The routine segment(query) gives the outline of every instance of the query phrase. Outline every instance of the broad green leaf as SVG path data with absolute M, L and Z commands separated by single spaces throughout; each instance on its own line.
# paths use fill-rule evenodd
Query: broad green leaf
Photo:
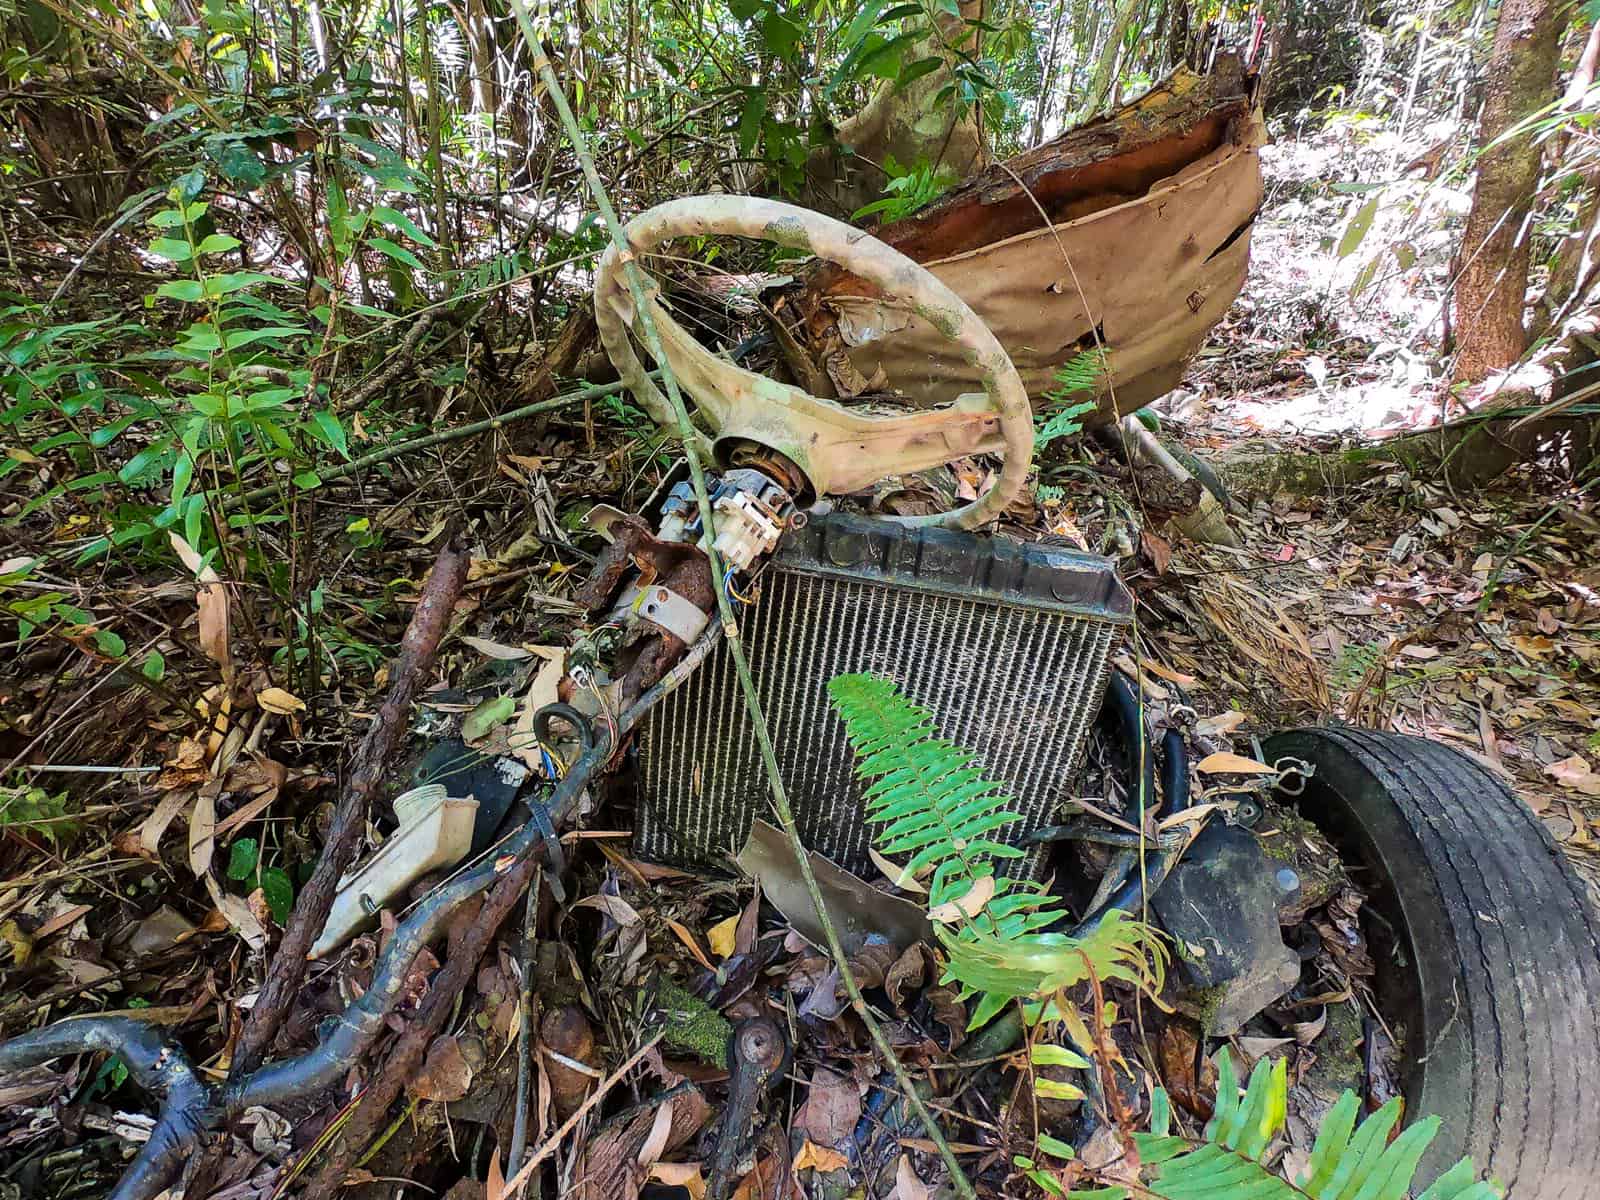
M 426 270 L 425 266 L 413 252 L 386 238 L 380 237 L 372 237 L 367 240 L 367 245 L 383 254 L 391 259 L 417 270 Z
M 1035 1078 L 1033 1084 L 1035 1093 L 1042 1098 L 1066 1100 L 1081 1100 L 1085 1098 L 1085 1093 L 1079 1087 L 1059 1081 L 1043 1078 Z
M 765 92 L 758 88 L 752 88 L 747 90 L 738 125 L 738 144 L 740 154 L 747 157 L 751 155 L 758 141 L 762 124 L 767 108 L 767 98 Z
M 930 56 L 911 62 L 903 67 L 895 79 L 895 90 L 900 91 L 916 80 L 939 69 L 943 64 L 943 60 L 935 56 Z
M 205 297 L 205 289 L 199 280 L 176 280 L 160 284 L 155 291 L 158 296 L 186 302 L 198 302 Z
M 317 431 L 321 439 L 334 448 L 345 458 L 349 457 L 346 431 L 332 410 L 326 409 L 313 412 L 312 417 L 313 428 Z
M 127 652 L 126 644 L 123 638 L 112 630 L 99 629 L 92 636 L 97 648 L 103 653 L 115 658 L 122 658 Z
M 228 878 L 237 881 L 243 881 L 255 872 L 259 859 L 259 844 L 256 839 L 247 837 L 235 840 L 231 845 L 229 862 L 226 871 Z
M 206 254 L 221 253 L 235 249 L 242 244 L 239 239 L 230 235 L 218 233 L 214 233 L 205 237 L 196 248 L 198 253 Z
M 227 350 L 233 350 L 269 339 L 278 340 L 307 335 L 310 332 L 303 327 L 293 326 L 270 326 L 261 328 L 232 330 L 226 334 L 225 343 Z
M 1350 220 L 1338 244 L 1336 255 L 1341 259 L 1347 257 L 1357 249 L 1371 227 L 1378 209 L 1379 197 L 1373 196 L 1360 206 Z
M 198 322 L 184 331 L 184 344 L 186 348 L 199 352 L 210 352 L 220 349 L 222 344 L 216 328 L 207 322 Z
M 173 441 L 172 435 L 168 435 L 151 444 L 129 459 L 117 472 L 117 476 L 124 484 L 135 484 L 160 465 L 170 448 Z
M 204 280 L 204 294 L 209 297 L 224 296 L 259 283 L 273 284 L 280 282 L 271 276 L 257 271 L 241 271 L 209 276 Z
M 195 467 L 195 461 L 190 452 L 180 452 L 174 464 L 170 497 L 171 503 L 175 505 L 182 500 L 192 479 Z
M 1084 1070 L 1092 1069 L 1092 1063 L 1080 1055 L 1064 1047 L 1043 1043 L 1035 1043 L 1031 1049 L 1031 1059 L 1035 1066 L 1061 1066 Z
M 279 868 L 273 867 L 262 871 L 260 883 L 264 897 L 273 915 L 274 919 L 280 926 L 286 924 L 293 906 L 294 890 L 289 875 Z
M 187 241 L 162 237 L 152 240 L 148 248 L 153 254 L 179 264 L 189 261 L 193 256 L 193 249 Z
M 1062 1160 L 1070 1160 L 1075 1158 L 1075 1151 L 1071 1145 L 1048 1135 L 1040 1133 L 1037 1137 L 1037 1144 L 1040 1151 Z
M 886 0 L 869 0 L 857 10 L 855 15 L 840 37 L 840 44 L 848 50 L 857 46 L 865 36 L 878 22 L 885 8 Z
M 372 218 L 387 226 L 399 230 L 418 243 L 429 248 L 436 246 L 436 242 L 408 216 L 399 210 L 387 206 L 379 205 L 370 210 Z

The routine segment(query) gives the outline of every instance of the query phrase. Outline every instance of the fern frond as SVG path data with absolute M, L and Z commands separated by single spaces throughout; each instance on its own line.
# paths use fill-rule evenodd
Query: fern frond
M 836 676 L 827 687 L 857 756 L 856 773 L 870 782 L 864 793 L 868 821 L 881 827 L 874 836 L 880 853 L 892 856 L 911 855 L 905 871 L 912 876 L 931 868 L 934 872 L 929 904 L 936 907 L 964 895 L 978 879 L 993 874 L 992 858 L 1020 856 L 1021 852 L 989 835 L 1019 819 L 997 783 L 987 779 L 966 751 L 936 734 L 931 713 L 901 696 L 892 680 L 868 674 Z
M 1355 1093 L 1347 1091 L 1323 1119 L 1307 1173 L 1293 1184 L 1270 1172 L 1263 1162 L 1270 1144 L 1286 1123 L 1287 1080 L 1284 1060 L 1258 1062 L 1243 1096 L 1226 1047 L 1216 1057 L 1219 1079 L 1215 1111 L 1199 1146 L 1164 1131 L 1134 1135 L 1142 1164 L 1156 1172 L 1147 1186 L 1149 1194 L 1169 1200 L 1368 1200 L 1406 1200 L 1422 1157 L 1441 1125 L 1435 1116 L 1414 1123 L 1391 1142 L 1388 1138 L 1399 1118 L 1401 1101 L 1393 1100 L 1356 1126 L 1360 1105 Z M 1463 1159 L 1433 1183 L 1418 1200 L 1503 1200 L 1504 1190 L 1490 1182 L 1478 1182 L 1471 1160 Z M 1078 1193 L 1085 1200 L 1115 1200 L 1124 1190 L 1116 1187 Z M 1169 1111 L 1164 1093 L 1157 1089 L 1160 1100 L 1151 1110 Z
M 1074 393 L 1092 390 L 1099 384 L 1107 370 L 1107 357 L 1103 349 L 1095 348 L 1081 353 L 1059 367 L 1054 374 L 1055 387 L 1046 394 L 1050 401 L 1060 403 Z
M 1000 785 L 988 779 L 965 750 L 938 736 L 931 713 L 903 697 L 892 681 L 871 674 L 837 676 L 828 685 L 832 704 L 841 717 L 857 757 L 856 773 L 869 783 L 864 792 L 868 820 L 879 826 L 873 840 L 884 855 L 911 855 L 904 871 L 912 876 L 930 868 L 929 903 L 934 910 L 967 897 L 980 880 L 992 880 L 992 894 L 968 921 L 938 926 L 938 937 L 948 956 L 943 980 L 962 985 L 962 999 L 977 998 L 969 1027 L 981 1027 L 1012 1000 L 1051 995 L 1094 974 L 1103 980 L 1122 980 L 1154 993 L 1160 989 L 1167 958 L 1155 931 L 1115 910 L 1092 932 L 1080 940 L 1046 930 L 1066 918 L 1058 901 L 1040 883 L 995 875 L 994 860 L 1019 857 L 1024 852 L 995 838 L 998 832 L 1018 819 Z

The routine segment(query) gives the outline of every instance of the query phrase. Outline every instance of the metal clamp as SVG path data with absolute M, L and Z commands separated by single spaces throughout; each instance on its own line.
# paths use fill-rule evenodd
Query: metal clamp
M 696 641 L 709 622 L 709 615 L 687 598 L 670 588 L 656 584 L 643 587 L 636 583 L 630 583 L 624 589 L 611 615 L 611 620 L 620 620 L 632 616 L 647 620 L 668 632 L 687 645 Z

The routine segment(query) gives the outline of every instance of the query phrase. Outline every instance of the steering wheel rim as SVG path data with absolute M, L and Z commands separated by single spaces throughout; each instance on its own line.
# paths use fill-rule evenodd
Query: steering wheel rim
M 957 294 L 922 266 L 867 233 L 833 218 L 781 201 L 735 194 L 682 197 L 659 204 L 633 218 L 624 229 L 631 256 L 645 255 L 674 237 L 715 235 L 747 237 L 806 252 L 838 264 L 879 289 L 885 299 L 904 303 L 965 351 L 981 377 L 985 405 L 930 410 L 910 417 L 868 416 L 716 359 L 651 299 L 666 359 L 701 409 L 714 408 L 718 384 L 740 390 L 743 403 L 762 403 L 781 411 L 772 419 L 775 429 L 802 413 L 847 428 L 835 449 L 848 454 L 853 436 L 889 435 L 915 437 L 922 446 L 922 459 L 948 462 L 991 446 L 997 433 L 1005 457 L 997 479 L 985 493 L 967 505 L 940 514 L 890 517 L 901 524 L 974 528 L 995 518 L 1022 491 L 1032 462 L 1033 440 L 1032 410 L 1022 380 L 998 339 Z M 613 245 L 601 256 L 594 291 L 597 325 L 603 346 L 622 379 L 656 421 L 670 428 L 676 422 L 672 410 L 634 351 L 629 331 L 637 316 L 623 274 L 627 259 Z

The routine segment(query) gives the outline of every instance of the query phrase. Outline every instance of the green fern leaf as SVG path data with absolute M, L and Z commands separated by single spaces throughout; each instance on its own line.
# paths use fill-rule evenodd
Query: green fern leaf
M 965 750 L 938 736 L 931 713 L 902 697 L 892 680 L 863 674 L 838 676 L 829 683 L 831 703 L 842 719 L 857 757 L 856 770 L 865 783 L 867 818 L 876 828 L 874 841 L 883 855 L 911 856 L 902 870 L 914 876 L 930 868 L 929 903 L 934 908 L 967 895 L 980 879 L 995 877 L 995 860 L 1020 858 L 1025 852 L 1000 840 L 1000 833 L 1019 819 L 1000 785 L 988 779 Z M 948 956 L 944 980 L 961 984 L 963 998 L 978 997 L 970 1024 L 977 1029 L 1013 999 L 1046 996 L 1087 979 L 1091 970 L 1102 980 L 1122 980 L 1153 991 L 1159 990 L 1167 959 L 1154 931 L 1116 911 L 1082 940 L 1047 931 L 1066 917 L 1058 901 L 1035 882 L 996 877 L 991 898 L 972 918 L 955 926 L 941 925 L 937 933 Z
M 1164 1200 L 1406 1200 L 1421 1160 L 1440 1127 L 1437 1117 L 1418 1121 L 1390 1142 L 1388 1137 L 1399 1117 L 1399 1101 L 1389 1103 L 1358 1126 L 1359 1099 L 1347 1091 L 1323 1119 L 1307 1174 L 1293 1185 L 1266 1168 L 1267 1149 L 1286 1123 L 1287 1079 L 1284 1062 L 1259 1061 L 1242 1096 L 1230 1056 L 1224 1047 L 1216 1057 L 1219 1083 L 1214 1115 L 1199 1146 L 1164 1134 L 1171 1109 L 1159 1088 L 1152 1103 L 1152 1133 L 1134 1135 L 1142 1165 L 1154 1172 L 1147 1192 Z M 1424 1192 L 1418 1200 L 1503 1200 L 1503 1190 L 1489 1182 L 1477 1182 L 1471 1160 L 1461 1160 Z M 1112 1200 L 1115 1188 L 1083 1193 L 1086 1200 Z

